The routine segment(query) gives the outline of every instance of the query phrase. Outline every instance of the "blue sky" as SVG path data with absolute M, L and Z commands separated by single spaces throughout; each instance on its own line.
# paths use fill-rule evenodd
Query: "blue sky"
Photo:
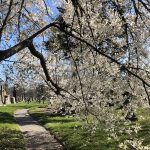
M 1 42 L 0 45 L 0 50 L 3 50 L 8 48 L 11 47 L 16 44 L 16 37 L 14 33 L 12 33 L 11 35 L 10 33 L 11 39 L 8 43 L 4 42 Z M 56 4 L 54 4 L 58 2 L 55 0 L 45 0 L 45 3 L 46 1 L 48 7 L 50 7 L 52 13 L 52 17 L 55 18 L 59 13 L 56 7 Z M 4 61 L 0 63 L 0 79 L 1 77 L 4 81 L 5 79 L 4 74 L 5 66 L 9 65 L 8 64 L 8 62 L 6 61 Z M 40 38 L 36 38 L 34 41 L 36 44 L 38 41 L 38 44 L 41 44 L 43 39 L 39 37 Z M 13 56 L 8 59 L 6 60 L 14 61 L 16 59 L 15 56 Z M 2 41 L 5 41 L 4 38 L 5 37 L 2 37 Z M 41 47 L 37 48 L 40 50 L 41 50 Z M 50 18 L 49 17 L 49 22 L 51 22 Z

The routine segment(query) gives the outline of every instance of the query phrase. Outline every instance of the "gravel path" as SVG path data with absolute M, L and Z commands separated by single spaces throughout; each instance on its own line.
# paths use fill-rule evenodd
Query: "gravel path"
M 40 125 L 28 114 L 28 110 L 26 109 L 20 109 L 22 110 L 17 110 L 14 115 L 15 118 L 17 122 L 20 126 L 20 128 L 23 134 L 26 144 L 27 150 L 62 150 L 64 149 L 62 145 L 57 142 L 53 135 L 50 134 L 45 128 Z

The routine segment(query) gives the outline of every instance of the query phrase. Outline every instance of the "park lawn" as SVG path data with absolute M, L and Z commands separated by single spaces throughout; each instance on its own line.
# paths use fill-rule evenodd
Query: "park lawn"
M 39 121 L 43 126 L 53 134 L 54 134 L 59 141 L 69 150 L 112 150 L 116 150 L 117 148 L 117 143 L 113 140 L 108 140 L 107 138 L 107 134 L 102 126 L 102 125 L 99 127 L 95 133 L 96 134 L 89 134 L 86 129 L 82 127 L 81 122 L 77 121 L 74 117 L 66 116 L 61 116 L 53 117 L 41 112 L 30 109 L 30 113 L 32 117 Z
M 150 108 L 145 110 L 144 109 L 140 109 L 139 112 L 140 117 L 141 115 L 141 119 L 139 120 L 139 124 L 140 123 L 142 127 L 140 131 L 139 133 L 138 131 L 138 137 L 144 139 L 143 144 L 145 145 L 149 145 L 150 148 Z
M 120 141 L 118 142 L 112 139 L 109 139 L 107 134 L 102 124 L 100 124 L 95 133 L 91 134 L 86 129 L 82 127 L 81 122 L 77 121 L 74 117 L 64 116 L 60 117 L 60 116 L 55 117 L 49 116 L 49 115 L 39 111 L 31 108 L 30 110 L 30 114 L 37 120 L 48 130 L 52 133 L 59 139 L 61 143 L 63 143 L 68 150 L 115 150 L 119 149 L 118 146 L 119 142 L 123 142 L 125 140 L 131 139 L 131 136 L 123 134 L 125 135 L 120 135 Z M 137 135 L 132 134 L 132 138 L 144 139 L 143 144 L 146 145 L 150 146 L 150 113 L 147 112 L 150 110 L 146 110 L 142 109 L 139 112 L 139 116 L 143 116 L 136 122 L 142 126 L 140 131 L 139 131 Z
M 74 117 L 65 116 L 61 117 L 53 117 L 48 115 L 41 111 L 47 106 L 47 102 L 46 104 L 40 104 L 33 102 L 29 104 L 25 103 L 20 103 L 13 105 L 4 106 L 0 107 L 0 149 L 9 149 L 24 150 L 25 148 L 24 140 L 22 135 L 19 129 L 19 127 L 16 123 L 13 117 L 13 114 L 15 110 L 25 108 L 29 109 L 32 116 L 37 120 L 59 139 L 66 147 L 69 150 L 116 150 L 118 149 L 117 145 L 119 143 L 112 139 L 108 139 L 107 133 L 104 130 L 104 128 L 102 124 L 99 125 L 99 127 L 94 134 L 88 134 L 90 133 L 86 129 L 82 127 L 81 122 L 77 121 Z M 147 110 L 141 109 L 137 112 L 139 112 L 139 116 L 143 116 L 136 122 L 142 125 L 141 129 L 136 136 L 136 138 L 141 139 L 139 138 L 144 139 L 143 144 L 146 145 L 150 145 L 150 110 Z M 132 138 L 125 135 L 121 135 L 121 141 Z
M 15 120 L 13 116 L 13 114 L 17 109 L 30 108 L 34 109 L 39 108 L 45 107 L 48 105 L 46 104 L 38 104 L 34 102 L 33 102 L 29 104 L 25 103 L 21 103 L 15 104 L 4 106 L 0 106 L 0 149 L 2 150 L 7 149 L 24 150 L 25 150 L 25 145 L 24 140 L 18 125 Z

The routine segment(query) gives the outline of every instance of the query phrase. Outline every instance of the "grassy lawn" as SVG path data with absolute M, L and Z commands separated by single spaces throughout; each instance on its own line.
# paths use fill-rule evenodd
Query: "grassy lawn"
M 47 114 L 41 113 L 38 109 L 34 109 L 34 111 L 31 107 L 30 111 L 31 115 L 43 125 L 52 133 L 57 136 L 58 139 L 65 145 L 68 150 L 118 150 L 118 142 L 112 139 L 108 139 L 107 133 L 105 131 L 103 126 L 99 124 L 99 126 L 95 133 L 91 134 L 86 129 L 82 127 L 81 123 L 76 120 L 72 117 L 65 116 L 61 117 L 54 117 L 50 116 Z M 143 144 L 145 145 L 149 145 L 150 147 L 150 114 L 148 111 L 144 110 L 140 110 L 138 114 L 143 116 L 143 119 L 139 119 L 137 123 L 141 125 L 142 126 L 140 131 L 135 136 L 134 134 L 130 136 L 125 134 L 120 134 L 120 141 L 122 142 L 129 139 L 135 138 L 140 139 L 144 139 Z
M 0 109 L 0 150 L 6 150 L 4 149 L 11 150 L 25 150 L 25 146 L 23 137 L 21 133 L 18 125 L 17 125 L 13 116 L 14 111 L 18 110 L 16 109 L 28 108 L 32 108 L 32 110 L 33 110 L 40 107 L 44 107 L 47 105 L 45 104 L 39 104 L 32 102 L 34 103 L 28 104 L 24 103 L 14 104 L 16 105 L 1 106 Z
M 0 107 L 0 149 L 7 149 L 24 150 L 25 148 L 24 141 L 18 125 L 16 123 L 13 117 L 13 114 L 15 110 L 19 109 L 26 108 L 30 110 L 30 114 L 44 126 L 52 133 L 65 145 L 68 150 L 119 150 L 118 146 L 118 142 L 112 139 L 108 140 L 108 136 L 105 130 L 104 131 L 104 127 L 101 123 L 99 126 L 96 130 L 96 132 L 90 134 L 87 129 L 82 126 L 81 122 L 77 121 L 74 117 L 64 116 L 63 117 L 57 116 L 58 117 L 51 116 L 42 112 L 43 108 L 47 106 L 47 104 L 39 104 L 34 102 L 29 104 L 23 103 L 21 103 L 13 105 L 4 106 Z M 143 144 L 145 145 L 149 145 L 150 147 L 150 110 L 145 110 L 141 109 L 137 112 L 139 112 L 139 116 L 143 116 L 141 117 L 140 117 L 137 123 L 141 125 L 141 129 L 138 133 L 137 135 L 131 135 L 130 137 L 124 134 L 120 134 L 120 140 L 123 141 L 126 139 L 130 139 L 134 137 L 138 138 L 139 139 L 144 139 Z
M 44 125 L 46 129 L 50 130 L 50 132 L 54 134 L 66 147 L 67 149 L 72 150 L 100 150 L 99 147 L 101 147 L 101 150 L 116 150 L 116 145 L 115 141 L 108 141 L 107 138 L 106 134 L 102 127 L 101 127 L 97 130 L 95 134 L 89 134 L 86 129 L 82 128 L 81 123 L 75 120 L 74 118 L 70 117 L 51 117 L 42 113 L 37 112 L 32 112 L 31 115 L 43 125 Z
M 139 133 L 138 131 L 138 138 L 143 138 L 144 139 L 143 143 L 146 145 L 150 145 L 150 109 L 144 110 L 143 109 L 139 111 L 139 114 L 143 117 L 139 120 L 139 124 L 140 123 L 142 127 L 140 131 Z
M 43 113 L 37 112 L 31 110 L 31 115 L 49 130 L 51 130 L 49 131 L 58 137 L 61 142 L 65 145 L 68 150 L 116 150 L 117 148 L 117 144 L 115 141 L 111 140 L 107 140 L 107 134 L 102 126 L 99 127 L 94 134 L 88 134 L 90 133 L 86 129 L 82 127 L 80 122 L 76 121 L 73 117 L 63 116 L 65 117 L 51 117 Z

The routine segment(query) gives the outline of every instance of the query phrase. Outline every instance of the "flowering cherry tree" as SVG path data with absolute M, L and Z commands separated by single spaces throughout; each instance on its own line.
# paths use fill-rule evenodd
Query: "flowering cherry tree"
M 106 129 L 110 132 L 110 137 L 118 138 L 116 130 L 126 131 L 130 134 L 131 130 L 122 129 L 121 126 L 118 130 L 115 125 L 121 122 L 126 122 L 126 120 L 133 121 L 137 119 L 136 114 L 136 108 L 140 106 L 150 106 L 150 77 L 149 54 L 149 49 L 150 13 L 150 4 L 149 0 L 93 0 L 58 0 L 54 3 L 50 3 L 46 0 L 4 0 L 0 2 L 0 32 L 0 62 L 7 61 L 9 57 L 15 55 L 15 59 L 13 63 L 13 67 L 18 74 L 17 79 L 26 82 L 36 78 L 37 83 L 45 81 L 50 91 L 58 95 L 61 103 L 65 101 L 72 103 L 77 112 L 83 112 L 85 117 L 91 114 L 99 121 L 105 120 Z M 142 143 L 136 139 L 133 141 L 126 141 L 120 144 L 120 148 L 128 149 L 125 147 L 129 142 L 134 148 Z M 140 127 L 134 126 L 135 133 Z M 116 111 L 118 112 L 116 116 Z

